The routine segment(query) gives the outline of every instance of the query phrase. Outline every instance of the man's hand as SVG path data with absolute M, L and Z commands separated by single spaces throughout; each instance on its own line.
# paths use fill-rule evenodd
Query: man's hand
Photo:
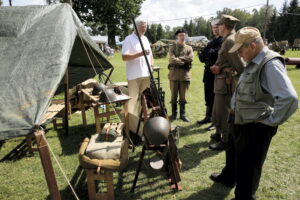
M 210 67 L 210 71 L 211 70 L 213 74 L 219 74 L 221 70 L 221 67 L 217 65 L 214 65 Z
M 234 71 L 234 69 L 230 67 L 228 68 L 224 68 L 223 71 L 229 73 L 233 73 Z
M 146 55 L 149 55 L 151 51 L 148 49 L 146 50 L 144 50 Z M 144 55 L 142 50 L 141 55 L 142 57 Z

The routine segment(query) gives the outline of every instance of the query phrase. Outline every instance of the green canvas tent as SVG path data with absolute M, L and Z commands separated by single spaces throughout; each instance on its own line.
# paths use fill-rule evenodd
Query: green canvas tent
M 32 131 L 34 127 L 41 125 L 42 117 L 47 110 L 52 98 L 56 92 L 62 79 L 67 69 L 70 77 L 70 86 L 77 84 L 91 77 L 95 77 L 95 72 L 100 73 L 108 69 L 112 68 L 112 66 L 101 51 L 88 34 L 73 9 L 67 4 L 52 4 L 54 5 L 42 6 L 6 7 L 0 7 L 0 100 L 0 140 L 4 140 L 20 136 L 26 135 Z

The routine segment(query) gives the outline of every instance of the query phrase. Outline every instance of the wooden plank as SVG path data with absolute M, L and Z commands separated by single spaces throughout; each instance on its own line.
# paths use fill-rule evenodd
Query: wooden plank
M 65 107 L 64 112 L 65 112 L 64 114 L 64 118 L 65 132 L 66 130 L 65 135 L 68 135 L 69 133 L 69 92 L 68 75 L 68 68 L 65 73 L 64 80 L 64 91 L 65 89 L 64 95 L 65 99 L 64 97 L 65 102 L 64 100 Z

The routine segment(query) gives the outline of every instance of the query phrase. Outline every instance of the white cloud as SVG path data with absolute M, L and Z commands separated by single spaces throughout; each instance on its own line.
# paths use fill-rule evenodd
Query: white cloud
M 217 10 L 221 10 L 225 7 L 235 9 L 249 7 L 244 10 L 252 11 L 252 9 L 257 8 L 266 4 L 266 0 L 241 0 L 237 1 L 227 0 L 147 0 L 142 4 L 141 14 L 139 17 L 151 23 L 155 23 L 158 21 L 169 19 L 174 19 L 190 17 L 204 16 L 205 18 L 209 18 L 215 16 Z M 178 26 L 183 24 L 184 20 L 175 20 L 171 21 L 165 21 L 159 22 L 165 25 L 174 26 Z M 282 7 L 283 1 L 281 0 L 270 0 L 269 4 L 275 5 L 278 11 Z M 213 13 L 215 15 L 209 15 Z M 190 20 L 190 18 L 186 20 Z

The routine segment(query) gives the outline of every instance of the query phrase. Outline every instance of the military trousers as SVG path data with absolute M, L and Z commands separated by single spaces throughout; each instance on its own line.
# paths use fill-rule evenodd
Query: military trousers
M 277 127 L 273 127 L 260 123 L 249 123 L 244 125 L 233 125 L 229 134 L 229 139 L 227 144 L 226 153 L 226 165 L 223 169 L 220 175 L 222 179 L 232 183 L 236 183 L 235 194 L 235 200 L 256 200 L 255 194 L 258 188 L 262 171 L 262 169 L 272 138 L 277 132 Z
M 186 96 L 187 93 L 189 88 L 190 82 L 191 81 L 178 81 L 170 80 L 171 99 L 171 104 L 177 104 L 177 102 L 180 104 L 185 104 L 187 103 Z M 178 98 L 178 94 L 179 96 L 179 101 L 177 101 Z
M 214 125 L 215 125 L 217 133 L 222 135 L 221 136 L 222 140 L 225 144 L 228 140 L 228 119 L 230 111 L 230 102 L 232 95 L 232 85 L 226 83 L 226 78 L 225 74 L 221 74 L 216 76 L 214 82 L 214 94 L 215 92 L 214 101 L 212 119 Z
M 217 133 L 222 135 L 222 140 L 225 144 L 228 140 L 228 119 L 230 111 L 230 96 L 227 94 L 222 94 L 216 93 L 214 96 L 214 101 L 213 108 L 212 119 L 213 123 L 217 130 Z
M 143 77 L 132 80 L 128 80 L 128 88 L 129 96 L 132 98 L 126 103 L 125 108 L 128 112 L 129 128 L 129 130 L 133 132 L 134 133 L 136 133 L 137 127 L 139 121 L 139 117 L 141 110 L 141 106 L 140 97 L 142 93 L 146 88 L 150 87 L 150 81 L 149 77 Z M 141 135 L 143 129 L 143 125 L 142 123 L 138 133 Z

